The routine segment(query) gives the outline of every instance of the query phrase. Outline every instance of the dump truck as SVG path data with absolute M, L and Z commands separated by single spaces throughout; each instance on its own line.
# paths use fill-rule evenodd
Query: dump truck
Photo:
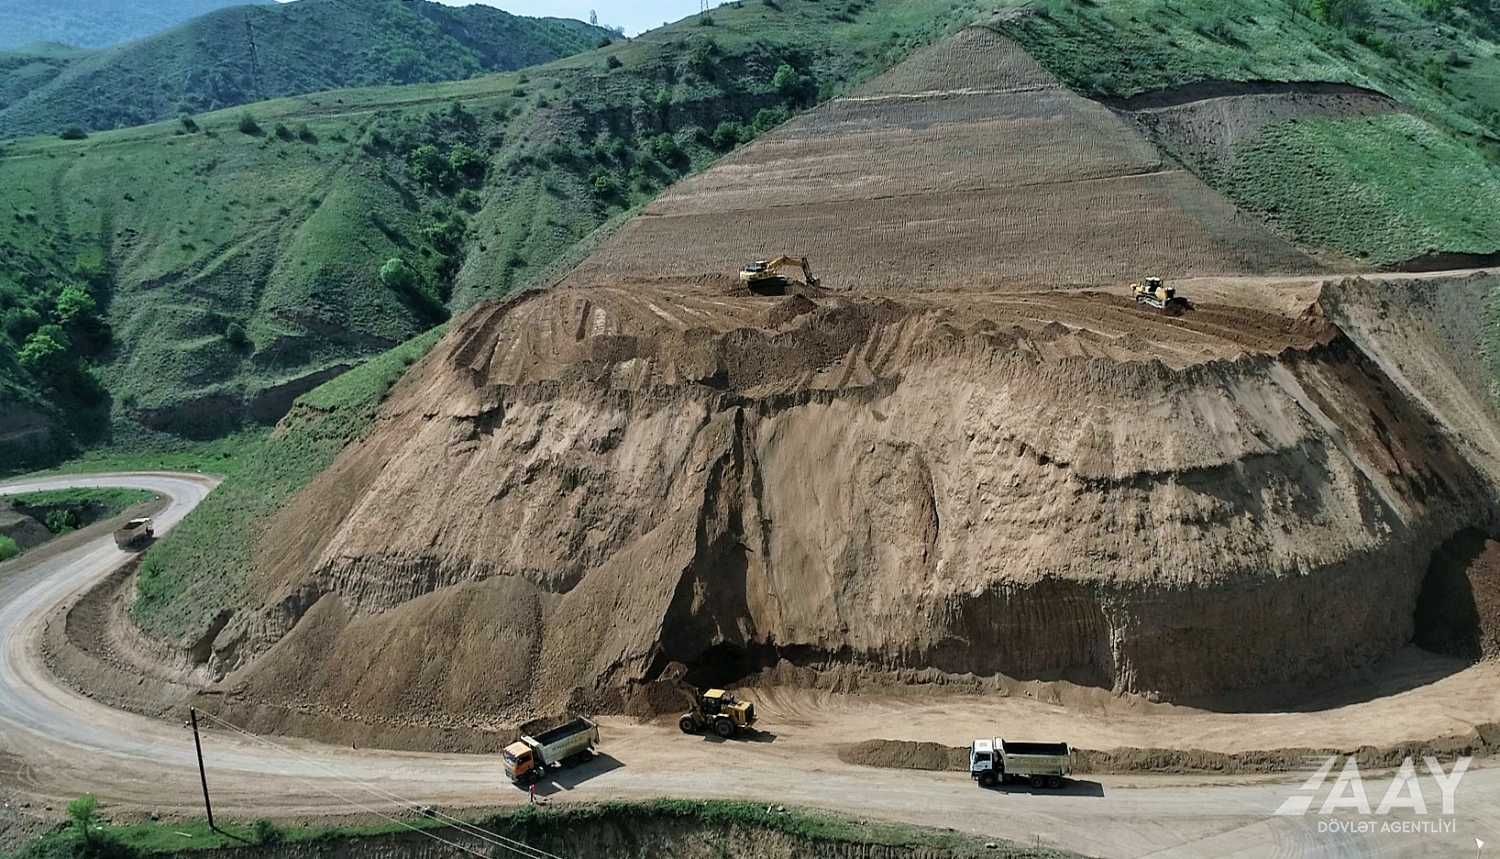
M 747 264 L 740 272 L 740 280 L 750 288 L 752 292 L 781 292 L 793 282 L 780 273 L 781 269 L 790 266 L 795 266 L 800 268 L 807 286 L 817 287 L 821 281 L 812 273 L 807 257 L 782 256 L 769 260 L 760 260 Z
M 1071 775 L 1071 750 L 1066 742 L 1030 742 L 1008 741 L 998 738 L 980 738 L 973 741 L 970 754 L 970 776 L 982 786 L 988 787 L 1021 779 L 1039 787 L 1059 788 L 1067 776 Z
M 129 549 L 149 542 L 154 535 L 154 524 L 152 518 L 138 518 L 130 520 L 114 532 L 114 538 L 118 547 L 122 549 Z
M 697 733 L 710 729 L 721 738 L 728 739 L 745 730 L 749 730 L 756 720 L 754 705 L 748 702 L 741 702 L 722 689 L 710 689 L 694 700 L 694 708 L 682 715 L 678 722 L 682 733 Z
M 599 742 L 599 731 L 596 723 L 586 717 L 577 717 L 563 725 L 535 736 L 524 736 L 503 749 L 502 754 L 506 774 L 514 784 L 521 785 L 537 780 L 546 772 L 564 767 L 574 759 L 586 755 L 591 755 Z
M 1189 307 L 1186 298 L 1177 296 L 1175 288 L 1164 285 L 1161 277 L 1147 277 L 1143 282 L 1133 283 L 1131 287 L 1135 301 L 1166 313 L 1178 313 Z

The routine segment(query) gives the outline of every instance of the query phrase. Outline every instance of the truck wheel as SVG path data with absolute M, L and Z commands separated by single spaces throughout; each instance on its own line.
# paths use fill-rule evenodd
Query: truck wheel
M 982 787 L 994 787 L 997 782 L 996 774 L 992 772 L 982 773 L 980 781 Z
M 689 716 L 684 715 L 679 721 L 679 727 L 682 732 L 686 734 L 690 734 L 695 733 L 697 727 L 694 720 Z
M 731 738 L 734 734 L 736 729 L 734 724 L 729 718 L 721 717 L 715 721 L 715 732 L 722 738 L 726 739 Z

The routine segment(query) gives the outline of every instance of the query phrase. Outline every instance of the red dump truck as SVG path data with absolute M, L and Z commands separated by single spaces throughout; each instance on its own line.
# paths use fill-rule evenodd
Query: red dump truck
M 597 724 L 588 718 L 578 717 L 563 725 L 533 737 L 524 736 L 504 749 L 502 753 L 506 774 L 514 784 L 521 785 L 536 780 L 547 771 L 560 768 L 575 758 L 592 753 L 600 738 Z

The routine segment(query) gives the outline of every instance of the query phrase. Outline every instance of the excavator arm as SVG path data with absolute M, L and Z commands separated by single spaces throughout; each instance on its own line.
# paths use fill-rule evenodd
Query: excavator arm
M 802 272 L 805 282 L 811 286 L 816 286 L 819 282 L 817 277 L 813 274 L 809 263 L 806 257 L 780 256 L 770 260 L 753 263 L 741 271 L 741 279 L 748 283 L 753 283 L 778 278 L 780 269 L 790 266 L 798 266 Z

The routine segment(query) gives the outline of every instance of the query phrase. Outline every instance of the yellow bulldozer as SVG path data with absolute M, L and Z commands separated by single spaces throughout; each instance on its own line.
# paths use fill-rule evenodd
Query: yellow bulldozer
M 1187 299 L 1176 294 L 1175 288 L 1164 285 L 1161 277 L 1148 277 L 1142 282 L 1133 283 L 1131 287 L 1135 301 L 1166 313 L 1179 313 L 1190 306 Z
M 782 269 L 791 266 L 799 267 L 808 286 L 817 287 L 821 281 L 812 273 L 807 257 L 780 256 L 770 260 L 759 260 L 746 265 L 740 272 L 740 280 L 754 292 L 778 292 L 786 289 L 793 282 L 781 273 Z
M 754 705 L 748 702 L 741 702 L 722 689 L 709 689 L 699 697 L 695 698 L 693 708 L 679 718 L 679 729 L 684 733 L 699 733 L 710 729 L 721 738 L 728 739 L 743 731 L 748 731 L 756 720 Z

